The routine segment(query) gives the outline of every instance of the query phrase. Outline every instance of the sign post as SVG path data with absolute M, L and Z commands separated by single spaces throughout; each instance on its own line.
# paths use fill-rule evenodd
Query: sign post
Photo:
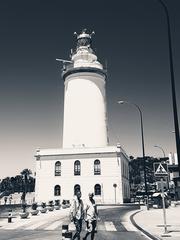
M 167 228 L 166 215 L 165 204 L 164 193 L 164 189 L 163 178 L 161 178 L 161 189 L 162 195 L 161 193 L 162 197 L 163 211 L 164 226 L 164 233 L 167 234 L 168 233 Z
M 114 189 L 115 193 L 115 205 L 116 203 L 116 190 L 117 184 L 113 184 Z
M 160 176 L 161 182 L 161 193 L 163 209 L 163 213 L 164 229 L 164 234 L 161 235 L 163 236 L 171 236 L 168 234 L 167 225 L 166 216 L 165 201 L 164 186 L 163 177 L 168 177 L 168 167 L 166 163 L 154 163 L 154 173 L 155 177 L 159 178 Z

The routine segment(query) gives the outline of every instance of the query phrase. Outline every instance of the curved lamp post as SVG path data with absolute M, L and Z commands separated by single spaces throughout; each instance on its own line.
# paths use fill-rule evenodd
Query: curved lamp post
M 162 150 L 163 154 L 164 159 L 165 157 L 165 152 L 163 148 L 157 145 L 154 145 L 154 147 L 156 147 Z M 169 190 L 169 180 L 170 182 L 169 170 L 166 172 L 168 172 L 167 181 L 167 187 Z M 167 163 L 166 160 L 163 162 Z
M 157 145 L 154 145 L 154 147 L 161 149 L 163 153 L 163 157 L 165 158 L 165 152 L 163 148 Z
M 126 101 L 118 101 L 119 104 L 128 104 L 134 106 L 137 110 L 138 108 L 138 111 L 140 115 L 140 121 L 141 135 L 142 147 L 143 163 L 144 163 L 143 165 L 144 175 L 145 191 L 146 196 L 148 197 L 147 181 L 146 174 L 146 165 L 145 154 L 144 139 L 143 121 L 142 112 L 139 106 L 136 104 Z

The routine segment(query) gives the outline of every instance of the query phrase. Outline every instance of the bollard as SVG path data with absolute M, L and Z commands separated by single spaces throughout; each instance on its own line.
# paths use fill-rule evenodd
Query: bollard
M 72 232 L 65 232 L 64 236 L 64 240 L 72 240 Z
M 8 223 L 11 223 L 12 221 L 12 210 L 10 209 L 8 213 Z
M 62 225 L 62 240 L 66 239 L 65 238 L 65 233 L 69 232 L 68 231 L 68 225 Z

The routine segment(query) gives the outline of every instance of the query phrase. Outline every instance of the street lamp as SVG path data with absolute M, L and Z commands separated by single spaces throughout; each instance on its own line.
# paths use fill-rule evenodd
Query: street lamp
M 171 34 L 170 21 L 168 9 L 166 5 L 163 1 L 164 0 L 157 0 L 161 5 L 163 7 L 166 18 L 167 24 L 168 41 L 169 59 L 169 63 L 171 78 L 171 84 L 172 98 L 173 106 L 174 124 L 175 130 L 176 144 L 178 163 L 179 177 L 180 179 L 180 137 L 179 130 L 178 117 L 177 110 L 176 95 L 175 86 L 174 73 L 174 69 L 172 51 L 172 45 Z
M 144 139 L 143 123 L 143 121 L 142 112 L 139 106 L 136 104 L 126 101 L 118 101 L 118 104 L 128 104 L 133 106 L 137 109 L 138 109 L 140 116 L 140 121 L 141 133 L 142 149 L 143 161 L 144 177 L 145 189 L 145 193 L 148 199 L 147 179 L 146 176 L 146 165 L 145 154 Z
M 165 152 L 163 148 L 157 145 L 154 145 L 154 147 L 161 149 L 163 153 L 163 157 L 165 158 Z
M 154 147 L 156 147 L 162 150 L 164 159 L 163 162 L 167 164 L 167 162 L 165 158 L 165 152 L 163 148 L 157 145 L 154 145 Z M 168 172 L 167 181 L 167 187 L 169 190 L 169 170 L 166 172 Z M 167 157 L 167 159 L 168 159 L 168 158 Z

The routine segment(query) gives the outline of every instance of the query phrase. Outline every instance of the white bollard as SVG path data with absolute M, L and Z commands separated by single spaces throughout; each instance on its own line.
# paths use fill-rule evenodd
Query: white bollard
M 11 223 L 12 221 L 12 210 L 9 210 L 8 215 L 8 223 Z

